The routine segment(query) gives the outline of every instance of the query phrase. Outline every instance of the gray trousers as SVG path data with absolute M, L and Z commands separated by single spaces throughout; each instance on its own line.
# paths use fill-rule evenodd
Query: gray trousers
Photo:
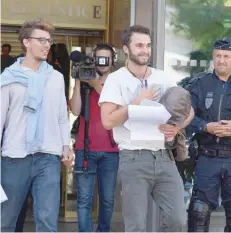
M 158 208 L 160 209 L 160 222 L 156 224 L 159 226 L 158 232 L 176 232 L 183 231 L 183 228 L 186 223 L 186 212 L 184 200 L 184 190 L 183 183 L 176 166 L 172 154 L 165 150 L 154 151 L 146 150 L 122 150 L 120 153 L 119 178 L 121 183 L 122 192 L 123 214 L 126 232 L 147 232 L 147 222 L 150 202 L 148 201 L 150 196 L 151 195 Z

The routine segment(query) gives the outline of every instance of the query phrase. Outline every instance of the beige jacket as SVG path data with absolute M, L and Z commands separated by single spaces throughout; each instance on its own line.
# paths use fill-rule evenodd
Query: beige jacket
M 191 107 L 191 100 L 190 93 L 183 88 L 178 86 L 177 87 L 173 87 L 169 88 L 161 98 L 159 102 L 159 103 L 163 104 L 168 111 L 171 115 L 171 117 L 167 123 L 169 124 L 178 125 L 182 125 L 189 116 L 190 115 Z M 166 149 L 172 150 L 174 156 L 176 160 L 177 161 L 184 161 L 188 156 L 188 149 L 186 143 L 187 142 L 184 129 L 179 133 L 178 134 L 173 141 L 169 142 L 165 142 L 165 145 Z

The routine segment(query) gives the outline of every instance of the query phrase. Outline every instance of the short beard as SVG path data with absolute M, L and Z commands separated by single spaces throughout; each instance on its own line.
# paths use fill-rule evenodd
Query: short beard
M 102 75 L 105 75 L 110 73 L 111 72 L 111 68 L 109 66 L 108 69 L 104 70 L 103 71 L 99 70 Z
M 141 66 L 146 65 L 148 65 L 150 61 L 151 57 L 149 56 L 148 60 L 146 62 L 142 62 L 140 61 L 138 56 L 133 54 L 130 48 L 128 48 L 129 50 L 129 59 L 134 63 Z

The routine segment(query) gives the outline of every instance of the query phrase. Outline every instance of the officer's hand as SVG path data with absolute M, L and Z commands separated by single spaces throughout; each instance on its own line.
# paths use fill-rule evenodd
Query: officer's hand
M 227 137 L 231 136 L 231 121 L 225 120 L 221 120 L 223 121 L 219 122 L 219 127 L 216 127 L 215 132 L 214 130 L 214 134 L 218 137 Z
M 211 122 L 207 124 L 207 129 L 208 133 L 215 135 L 216 135 L 215 132 L 216 130 L 220 128 L 221 124 L 218 122 Z
M 163 124 L 159 126 L 159 128 L 160 132 L 164 134 L 166 138 L 168 138 L 175 137 L 180 130 L 181 128 L 178 126 L 173 125 L 169 124 Z

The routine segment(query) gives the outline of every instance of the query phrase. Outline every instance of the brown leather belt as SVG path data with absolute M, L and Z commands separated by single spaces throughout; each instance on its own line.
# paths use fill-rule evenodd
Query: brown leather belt
M 205 156 L 212 157 L 231 157 L 231 150 L 224 150 L 212 149 L 200 148 L 199 150 L 200 154 Z

